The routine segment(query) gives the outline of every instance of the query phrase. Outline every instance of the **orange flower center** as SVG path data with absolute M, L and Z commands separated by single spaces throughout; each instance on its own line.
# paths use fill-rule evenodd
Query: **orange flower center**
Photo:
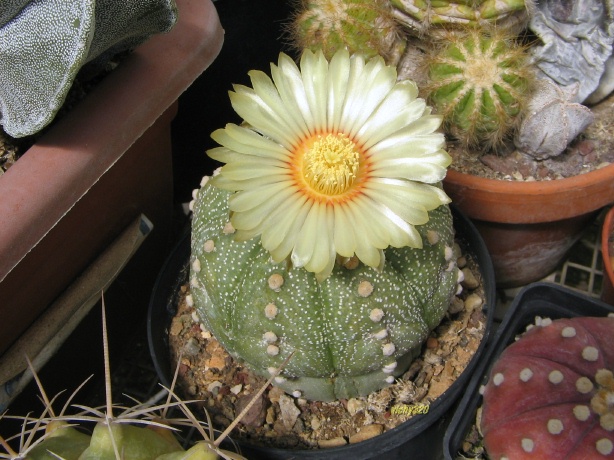
M 323 135 L 319 134 L 311 137 L 304 141 L 296 151 L 295 176 L 303 185 L 301 189 L 308 192 L 311 197 L 319 200 L 324 199 L 336 201 L 345 201 L 360 184 L 361 171 L 364 167 L 363 162 L 364 157 L 355 142 L 342 133 L 329 133 Z

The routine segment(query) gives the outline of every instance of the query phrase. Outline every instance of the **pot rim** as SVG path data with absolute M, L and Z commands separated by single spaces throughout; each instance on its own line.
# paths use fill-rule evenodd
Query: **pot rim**
M 547 181 L 510 181 L 486 178 L 449 169 L 444 182 L 444 188 L 454 202 L 471 218 L 493 222 L 510 223 L 537 223 L 554 222 L 588 214 L 601 208 L 614 201 L 614 163 L 599 169 L 572 177 Z

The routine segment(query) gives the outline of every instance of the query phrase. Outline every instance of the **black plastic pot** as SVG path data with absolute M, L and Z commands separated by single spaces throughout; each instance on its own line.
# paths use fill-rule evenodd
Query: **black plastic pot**
M 478 349 L 465 370 L 443 395 L 431 403 L 427 414 L 414 417 L 401 425 L 376 437 L 354 444 L 334 448 L 315 450 L 288 450 L 261 447 L 238 442 L 243 455 L 250 459 L 264 459 L 268 460 L 287 459 L 301 459 L 360 460 L 376 458 L 415 460 L 434 460 L 443 458 L 443 436 L 453 414 L 452 406 L 457 401 L 484 353 L 493 321 L 493 311 L 495 303 L 495 285 L 494 272 L 490 257 L 478 232 L 469 219 L 453 208 L 454 224 L 458 238 L 465 250 L 477 260 L 480 270 L 486 298 L 483 308 L 486 314 L 487 322 L 484 338 Z M 169 385 L 172 375 L 170 365 L 168 338 L 168 328 L 177 306 L 180 286 L 186 282 L 189 269 L 190 243 L 189 232 L 187 232 L 169 258 L 160 273 L 151 298 L 148 319 L 148 337 L 151 354 L 158 374 L 163 384 Z
M 525 331 L 527 326 L 534 323 L 537 316 L 550 319 L 571 318 L 581 316 L 606 316 L 614 311 L 614 306 L 609 305 L 561 286 L 548 283 L 533 283 L 524 288 L 516 297 L 498 328 L 486 354 L 481 359 L 452 418 L 444 437 L 444 460 L 455 460 L 460 450 L 470 428 L 475 421 L 476 412 L 482 403 L 482 398 L 479 392 L 480 386 L 486 383 L 491 368 L 505 348 L 514 341 L 516 336 Z

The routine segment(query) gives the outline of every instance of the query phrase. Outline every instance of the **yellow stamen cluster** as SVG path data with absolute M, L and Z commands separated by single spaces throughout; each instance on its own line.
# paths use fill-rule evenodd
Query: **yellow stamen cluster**
M 317 136 L 311 146 L 307 148 L 303 158 L 303 175 L 308 185 L 316 192 L 330 196 L 343 194 L 352 186 L 357 176 L 360 164 L 360 155 L 354 143 L 343 134 L 328 134 L 324 136 Z

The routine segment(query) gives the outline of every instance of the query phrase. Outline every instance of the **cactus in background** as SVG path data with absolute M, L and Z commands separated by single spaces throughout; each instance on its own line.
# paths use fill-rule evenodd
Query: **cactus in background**
M 614 458 L 614 353 L 611 343 L 614 333 L 614 318 L 579 317 L 579 318 L 555 320 L 542 326 L 535 326 L 503 352 L 491 370 L 489 381 L 485 388 L 481 424 L 485 446 L 490 458 L 587 458 L 596 459 Z
M 301 52 L 305 49 L 315 51 L 321 48 L 328 59 L 332 57 L 336 50 L 346 48 L 352 53 L 361 52 L 368 58 L 380 55 L 384 57 L 387 63 L 392 64 L 397 62 L 405 46 L 397 24 L 392 15 L 390 6 L 387 0 L 304 0 L 298 8 L 288 28 L 289 35 L 296 48 Z
M 293 395 L 321 401 L 367 394 L 388 385 L 405 371 L 432 329 L 441 322 L 460 280 L 448 199 L 439 186 L 450 160 L 443 148 L 443 135 L 436 132 L 441 122 L 417 95 L 416 85 L 409 81 L 397 82 L 394 68 L 385 65 L 381 56 L 367 61 L 344 50 L 337 52 L 329 63 L 321 53 L 304 52 L 299 69 L 289 57 L 282 54 L 278 65 L 272 65 L 272 80 L 262 72 L 250 72 L 254 89 L 237 85 L 231 96 L 234 108 L 246 122 L 241 126 L 231 124 L 211 135 L 221 146 L 208 152 L 211 157 L 227 164 L 195 193 L 190 283 L 194 304 L 203 323 L 228 352 L 261 376 L 276 368 L 285 357 L 293 356 L 275 383 Z
M 528 101 L 534 79 L 527 62 L 525 48 L 495 31 L 489 33 L 471 29 L 462 35 L 451 35 L 431 52 L 426 61 L 428 69 L 428 83 L 423 89 L 429 101 L 444 118 L 444 128 L 467 146 L 483 149 L 496 148 L 505 140 L 511 138 L 520 120 L 519 114 Z
M 52 120 L 61 106 L 79 70 L 87 63 L 97 59 L 105 60 L 111 55 L 137 45 L 153 34 L 170 30 L 176 21 L 177 13 L 174 0 L 142 0 L 126 2 L 118 2 L 114 0 L 82 0 L 69 2 L 62 0 L 17 1 L 13 0 L 0 15 L 0 122 L 11 137 L 21 137 L 37 133 Z
M 103 338 L 106 408 L 96 408 L 71 403 L 86 381 L 69 396 L 60 413 L 55 413 L 52 404 L 59 396 L 49 399 L 32 365 L 28 360 L 29 368 L 39 389 L 45 408 L 40 416 L 14 416 L 7 413 L 0 414 L 0 418 L 16 420 L 22 424 L 19 434 L 6 438 L 0 435 L 0 459 L 13 460 L 89 460 L 186 460 L 216 460 L 221 457 L 227 460 L 246 460 L 242 455 L 219 448 L 220 443 L 245 413 L 240 414 L 229 429 L 213 440 L 213 432 L 204 422 L 198 422 L 186 403 L 176 396 L 172 386 L 167 392 L 167 399 L 160 405 L 141 403 L 130 397 L 135 403 L 133 407 L 113 404 L 112 395 L 106 320 L 103 301 Z M 174 431 L 185 426 L 195 430 L 202 438 L 186 451 L 175 436 Z M 166 418 L 170 408 L 179 408 L 186 418 Z M 70 406 L 80 410 L 73 415 L 67 413 Z M 160 398 L 165 394 L 161 392 L 156 395 Z M 256 396 L 263 392 L 265 388 L 261 388 Z M 93 430 L 81 430 L 89 428 L 93 423 Z
M 527 9 L 534 1 L 516 0 L 459 0 L 455 2 L 442 0 L 390 0 L 395 10 L 395 18 L 410 30 L 422 34 L 436 34 L 453 29 L 458 26 L 462 27 L 473 26 L 495 25 L 500 30 L 521 30 L 527 26 Z

